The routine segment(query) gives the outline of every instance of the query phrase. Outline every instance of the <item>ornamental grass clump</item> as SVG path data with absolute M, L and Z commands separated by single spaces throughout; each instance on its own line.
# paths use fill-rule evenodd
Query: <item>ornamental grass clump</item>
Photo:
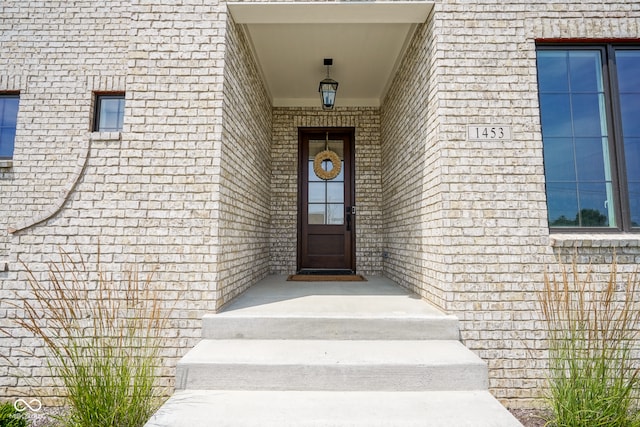
M 11 402 L 4 402 L 0 404 L 0 427 L 27 427 L 27 420 L 24 414 L 18 411 Z
M 633 345 L 637 346 L 638 330 L 640 323 L 640 313 L 637 300 L 638 281 L 635 274 L 618 283 L 617 265 L 613 263 L 606 282 L 598 284 L 590 268 L 585 274 L 579 274 L 575 259 L 569 272 L 563 264 L 558 275 L 545 274 L 545 285 L 540 297 L 540 303 L 549 338 L 549 374 L 547 395 L 551 412 L 547 425 L 561 427 L 640 426 L 640 416 L 637 410 L 639 378 L 638 363 L 633 354 Z
M 49 363 L 53 376 L 58 377 L 66 390 L 69 412 L 64 424 L 76 427 L 141 427 L 160 404 L 162 394 L 157 385 L 158 371 L 160 364 L 159 352 L 162 332 L 167 323 L 168 313 L 162 306 L 156 291 L 152 290 L 150 276 L 142 281 L 136 268 L 124 271 L 120 280 L 114 280 L 114 274 L 106 273 L 98 260 L 96 272 L 88 271 L 83 256 L 60 251 L 60 262 L 49 263 L 48 280 L 41 280 L 26 266 L 31 290 L 30 295 L 21 300 L 26 316 L 18 323 L 44 341 L 51 357 Z

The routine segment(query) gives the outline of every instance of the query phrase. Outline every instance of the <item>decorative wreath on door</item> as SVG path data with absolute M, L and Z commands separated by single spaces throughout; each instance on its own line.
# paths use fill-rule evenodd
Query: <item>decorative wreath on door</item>
M 324 180 L 329 180 L 333 179 L 338 176 L 341 170 L 341 161 L 338 155 L 334 152 L 330 150 L 325 150 L 318 153 L 314 158 L 314 162 L 313 166 L 314 172 L 316 176 Z M 322 163 L 326 160 L 331 161 L 332 168 L 329 170 L 323 170 Z

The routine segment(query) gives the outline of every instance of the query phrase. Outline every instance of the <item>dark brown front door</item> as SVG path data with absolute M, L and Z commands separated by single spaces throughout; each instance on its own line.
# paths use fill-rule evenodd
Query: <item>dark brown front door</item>
M 354 193 L 354 134 L 353 129 L 334 128 L 322 129 L 299 129 L 299 192 L 300 196 L 299 211 L 298 271 L 333 271 L 355 272 L 355 248 L 354 241 L 356 223 L 355 218 Z

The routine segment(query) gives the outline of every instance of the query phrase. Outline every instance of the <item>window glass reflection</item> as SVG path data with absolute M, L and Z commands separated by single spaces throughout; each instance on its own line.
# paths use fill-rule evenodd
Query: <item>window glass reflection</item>
M 542 126 L 544 134 L 549 137 L 555 137 L 572 136 L 571 106 L 570 101 L 570 96 L 567 94 L 557 95 L 559 94 L 541 94 L 540 98 Z
M 606 136 L 606 125 L 603 129 L 602 123 L 606 123 L 606 115 L 604 107 L 604 93 L 600 94 L 578 94 L 572 96 L 572 114 L 574 134 L 577 137 L 594 137 Z
M 575 165 L 575 150 L 573 138 L 546 138 L 544 146 L 544 162 L 547 173 L 547 179 L 554 181 L 571 181 L 575 179 L 576 170 Z
M 626 166 L 630 213 L 631 213 L 631 227 L 640 227 L 640 50 L 631 50 L 621 49 L 616 51 L 616 66 L 620 96 L 620 104 Z
M 623 131 L 624 137 L 640 137 L 640 92 L 636 93 L 620 94 L 620 103 L 622 119 Z
M 98 122 L 96 127 L 96 131 L 107 132 L 121 131 L 123 127 L 124 109 L 125 102 L 124 95 L 101 95 L 97 97 L 98 109 Z
M 553 227 L 607 227 L 614 226 L 612 179 L 608 145 L 608 136 L 600 50 L 551 50 L 538 52 L 538 67 L 539 89 L 549 224 Z
M 630 204 L 631 218 L 632 227 L 640 227 L 640 182 L 634 181 L 630 182 L 628 187 Z
M 629 182 L 640 182 L 640 138 L 625 138 L 625 157 L 628 165 L 627 170 L 627 178 Z
M 578 226 L 578 222 L 576 216 L 578 209 L 577 187 L 575 182 L 547 182 L 547 200 L 549 220 L 550 225 L 554 227 L 571 226 Z
M 538 68 L 545 70 L 544 74 L 538 74 L 539 90 L 546 92 L 568 92 L 568 74 L 567 69 L 568 65 L 566 51 L 539 51 L 537 59 Z
M 0 158 L 12 158 L 13 156 L 16 132 L 17 118 L 19 102 L 19 95 L 0 95 Z
M 603 83 L 601 74 L 600 51 L 586 51 L 578 50 L 568 52 L 571 91 L 575 93 L 578 92 L 603 92 Z
M 579 225 L 583 227 L 605 227 L 609 226 L 609 221 L 607 207 L 607 183 L 601 182 L 597 183 L 579 183 Z
M 636 93 L 640 92 L 640 73 L 637 71 L 640 70 L 640 50 L 615 50 L 616 62 L 618 78 L 618 84 L 620 93 Z
M 602 182 L 606 181 L 605 170 L 603 162 L 603 142 L 606 145 L 607 140 L 599 138 L 581 138 L 576 140 L 575 160 L 577 167 L 577 176 L 579 182 L 597 181 Z

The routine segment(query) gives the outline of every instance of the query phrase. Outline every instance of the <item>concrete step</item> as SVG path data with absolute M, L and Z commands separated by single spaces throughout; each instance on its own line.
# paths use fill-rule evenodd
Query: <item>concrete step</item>
M 214 315 L 204 315 L 202 338 L 207 339 L 283 339 L 354 340 L 459 340 L 458 319 L 453 316 L 439 315 L 387 316 L 368 316 L 359 314 L 309 315 L 255 315 L 231 312 Z
M 356 340 L 203 340 L 179 361 L 176 374 L 176 389 L 269 390 L 365 391 L 370 390 L 380 391 L 473 390 L 486 390 L 488 385 L 486 364 L 458 341 L 420 340 L 404 341 Z
M 392 340 L 459 340 L 458 318 L 447 315 L 410 292 L 395 285 L 387 279 L 371 276 L 367 282 L 287 282 L 284 276 L 270 276 L 240 296 L 219 313 L 204 316 L 202 332 L 205 339 L 283 339 Z
M 268 391 L 216 391 L 188 390 L 176 392 L 167 402 L 149 421 L 145 427 L 196 427 L 205 426 L 228 427 L 425 427 L 519 427 L 520 423 L 486 391 L 424 392 L 368 392 Z
M 145 427 L 196 427 L 200 426 L 235 427 L 339 427 L 488 426 L 513 427 L 521 425 L 487 390 L 487 365 L 459 342 L 458 321 L 382 277 L 370 277 L 368 282 L 287 282 L 285 276 L 270 276 L 231 302 L 221 313 L 203 318 L 203 340 L 182 358 L 176 369 L 176 392 Z

